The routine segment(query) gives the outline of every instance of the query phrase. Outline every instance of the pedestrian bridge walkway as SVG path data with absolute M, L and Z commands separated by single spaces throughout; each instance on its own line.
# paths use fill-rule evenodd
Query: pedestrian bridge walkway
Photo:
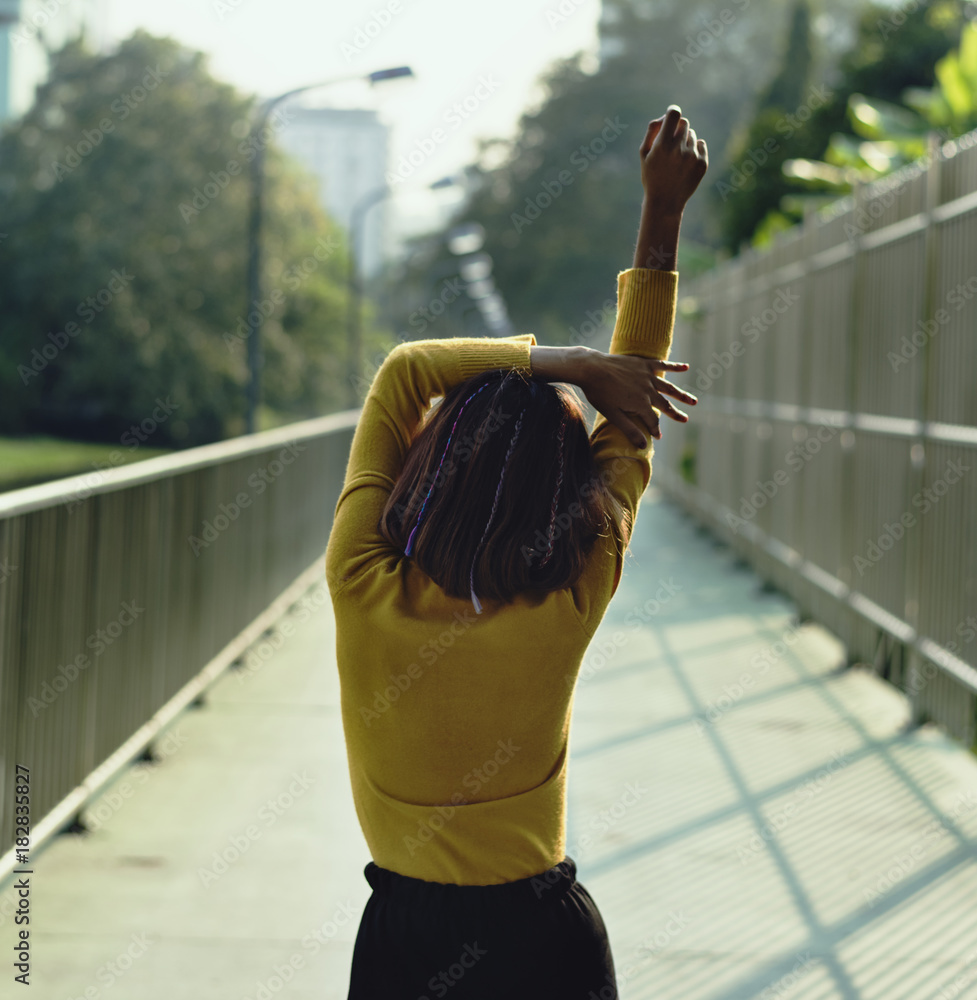
M 977 996 L 977 758 L 929 726 L 910 730 L 907 698 L 863 667 L 846 667 L 845 650 L 814 622 L 797 623 L 793 608 L 653 488 L 646 493 L 626 575 L 584 663 L 576 691 L 569 784 L 568 851 L 607 920 L 624 1000 L 966 1000 Z M 331 603 L 320 583 L 207 692 L 201 705 L 183 713 L 156 744 L 157 761 L 135 763 L 84 811 L 90 833 L 58 837 L 35 858 L 32 892 L 33 997 L 39 1000 L 270 1000 L 344 1000 L 353 941 L 369 888 L 361 872 L 369 859 L 351 800 L 340 715 Z M 0 950 L 12 955 L 14 896 L 9 881 L 0 895 Z M 13 996 L 12 971 L 8 960 L 2 994 Z

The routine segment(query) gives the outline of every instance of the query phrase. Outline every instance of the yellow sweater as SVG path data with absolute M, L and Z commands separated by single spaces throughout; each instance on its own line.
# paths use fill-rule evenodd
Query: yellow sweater
M 325 569 L 335 613 L 343 722 L 355 808 L 372 857 L 380 867 L 430 882 L 492 885 L 537 875 L 563 860 L 566 849 L 566 787 L 568 741 L 574 685 L 585 652 L 621 579 L 624 546 L 617 540 L 598 538 L 583 575 L 574 586 L 533 599 L 523 594 L 509 605 L 486 600 L 479 616 L 468 598 L 452 598 L 377 532 L 382 508 L 398 477 L 412 438 L 433 399 L 481 371 L 500 368 L 531 370 L 532 333 L 501 338 L 458 338 L 400 343 L 390 352 L 372 382 L 356 429 L 326 554 Z M 618 310 L 610 351 L 665 359 L 670 351 L 678 272 L 630 268 L 618 275 Z M 620 504 L 633 515 L 651 476 L 650 448 L 637 449 L 621 430 L 598 415 L 591 438 L 595 456 Z

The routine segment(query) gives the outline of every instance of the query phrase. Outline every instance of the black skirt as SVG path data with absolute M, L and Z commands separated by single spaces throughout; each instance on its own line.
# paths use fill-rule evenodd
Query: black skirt
M 576 863 L 570 857 L 541 875 L 496 885 L 476 886 L 435 883 L 404 876 L 368 863 L 363 872 L 373 890 L 362 916 L 354 948 L 348 1000 L 550 1000 L 618 1000 L 614 968 L 606 927 L 594 900 L 576 877 Z

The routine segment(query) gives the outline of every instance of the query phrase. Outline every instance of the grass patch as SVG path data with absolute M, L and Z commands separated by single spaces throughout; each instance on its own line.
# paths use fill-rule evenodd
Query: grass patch
M 0 437 L 0 490 L 6 491 L 96 470 L 102 468 L 119 466 L 170 453 L 170 449 L 140 447 L 131 449 L 115 443 L 83 442 L 44 436 Z

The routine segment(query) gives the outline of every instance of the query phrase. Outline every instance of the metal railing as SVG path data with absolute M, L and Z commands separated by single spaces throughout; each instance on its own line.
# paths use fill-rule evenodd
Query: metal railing
M 83 805 L 120 770 L 150 746 L 155 736 L 323 574 L 325 550 L 358 413 L 351 411 L 112 469 L 0 494 L 0 855 L 0 878 L 13 867 L 13 790 L 16 765 L 30 768 L 33 848 L 76 818 Z
M 940 146 L 932 139 L 927 157 L 807 218 L 766 250 L 737 256 L 682 287 L 673 356 L 691 366 L 682 380 L 701 400 L 685 426 L 669 423 L 654 459 L 656 481 L 799 604 L 803 614 L 824 622 L 848 647 L 850 660 L 867 662 L 910 695 L 916 720 L 934 719 L 968 746 L 974 744 L 977 689 L 977 132 Z

